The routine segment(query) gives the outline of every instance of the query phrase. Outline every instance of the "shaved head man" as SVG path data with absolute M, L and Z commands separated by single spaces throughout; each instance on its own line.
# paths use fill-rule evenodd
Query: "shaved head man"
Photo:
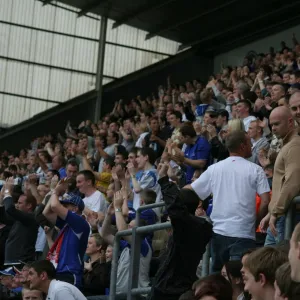
M 297 123 L 299 126 L 300 124 L 300 92 L 296 92 L 290 97 L 289 101 L 289 105 L 292 115 L 294 119 Z
M 295 127 L 292 114 L 288 108 L 283 106 L 279 107 L 278 107 L 273 110 L 270 116 L 270 124 L 272 128 L 272 132 L 279 138 L 285 138 L 285 137 L 289 132 L 293 131 Z
M 282 138 L 283 145 L 276 159 L 274 167 L 272 197 L 269 206 L 269 214 L 261 221 L 261 229 L 265 229 L 269 223 L 265 245 L 274 245 L 279 243 L 284 239 L 285 219 L 285 215 L 294 197 L 300 194 L 300 189 L 299 181 L 300 175 L 300 159 L 299 155 L 300 151 L 300 137 L 297 133 L 294 120 L 291 111 L 286 107 L 281 106 L 274 109 L 270 116 L 270 123 L 273 132 L 278 138 Z

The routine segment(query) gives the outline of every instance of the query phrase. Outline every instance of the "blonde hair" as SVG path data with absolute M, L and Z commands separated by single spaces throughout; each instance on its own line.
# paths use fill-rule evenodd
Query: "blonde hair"
M 239 119 L 233 119 L 228 122 L 228 130 L 229 132 L 238 131 L 245 131 L 245 127 L 243 121 Z

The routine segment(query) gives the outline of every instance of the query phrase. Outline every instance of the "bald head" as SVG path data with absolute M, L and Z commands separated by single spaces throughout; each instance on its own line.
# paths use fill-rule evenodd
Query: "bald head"
M 291 112 L 287 107 L 281 106 L 276 108 L 271 112 L 270 119 L 270 124 L 272 128 L 272 132 L 279 138 L 284 138 L 288 133 L 294 129 L 294 121 Z
M 282 107 L 278 107 L 273 110 L 270 115 L 270 118 L 275 115 L 276 117 L 278 116 L 279 118 L 286 119 L 290 117 L 292 117 L 292 115 L 290 111 L 287 107 L 281 106 Z
M 295 121 L 299 124 L 300 124 L 300 91 L 299 91 L 297 92 L 296 92 L 292 95 L 291 96 L 289 100 L 289 105 L 291 113 Z

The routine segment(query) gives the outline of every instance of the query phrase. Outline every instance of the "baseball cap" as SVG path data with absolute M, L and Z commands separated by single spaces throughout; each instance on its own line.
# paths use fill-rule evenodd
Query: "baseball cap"
M 0 271 L 0 274 L 6 276 L 15 276 L 15 271 L 14 273 L 13 267 L 10 267 L 4 270 Z
M 72 193 L 68 194 L 65 194 L 60 202 L 63 203 L 68 204 L 72 204 L 78 207 L 79 210 L 82 211 L 84 210 L 85 205 L 82 199 L 78 196 Z

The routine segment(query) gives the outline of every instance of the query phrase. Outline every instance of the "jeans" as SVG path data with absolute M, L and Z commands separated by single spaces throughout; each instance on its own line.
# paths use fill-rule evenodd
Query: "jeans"
M 212 268 L 212 273 L 216 273 L 220 272 L 224 264 L 230 260 L 240 260 L 246 250 L 256 248 L 255 240 L 244 238 L 231 237 L 225 236 L 215 233 L 213 233 L 211 244 Z
M 285 226 L 285 216 L 282 216 L 278 218 L 276 222 L 276 228 L 277 234 L 275 237 L 271 232 L 269 227 L 268 226 L 266 239 L 264 245 L 267 246 L 272 246 L 278 244 L 284 240 Z M 300 214 L 298 211 L 295 216 L 294 222 L 294 226 L 296 226 L 296 224 L 300 222 Z
M 270 229 L 270 227 L 268 227 L 267 232 L 267 234 L 264 246 L 270 246 L 275 245 L 279 243 L 284 240 L 285 222 L 285 216 L 282 216 L 278 218 L 276 222 L 276 228 L 277 234 L 275 237 L 272 233 Z

